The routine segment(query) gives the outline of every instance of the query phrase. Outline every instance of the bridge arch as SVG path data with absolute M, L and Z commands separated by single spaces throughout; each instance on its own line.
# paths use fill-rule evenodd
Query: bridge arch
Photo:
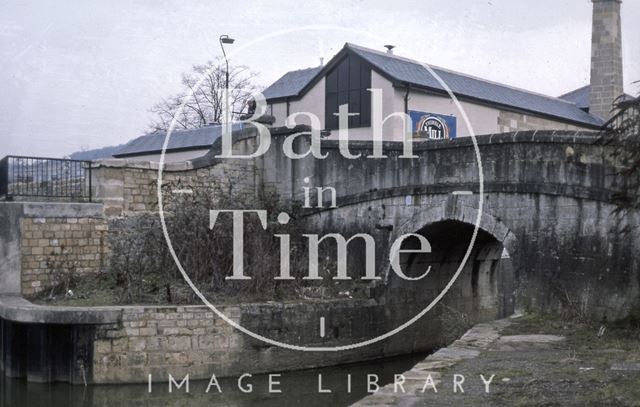
M 479 215 L 480 219 L 478 226 L 479 231 L 483 231 L 489 234 L 502 244 L 507 251 L 512 256 L 517 255 L 518 251 L 518 241 L 515 235 L 510 228 L 497 217 L 493 216 L 484 208 L 481 214 L 477 206 L 477 202 L 474 206 L 470 199 L 465 202 L 455 198 L 435 207 L 420 209 L 416 210 L 411 217 L 405 220 L 392 230 L 390 237 L 390 242 L 405 234 L 414 233 L 434 223 L 448 221 L 455 221 L 475 226 Z
M 479 215 L 480 223 L 475 242 L 459 275 L 451 287 L 426 318 L 432 321 L 437 320 L 439 324 L 474 323 L 502 318 L 512 314 L 515 306 L 515 271 L 511 256 L 518 251 L 516 235 L 501 221 L 487 212 L 480 214 L 477 208 L 452 202 L 441 206 L 418 210 L 391 233 L 391 242 L 402 235 L 411 233 L 423 235 L 430 241 L 431 253 L 407 253 L 400 256 L 400 265 L 408 277 L 416 277 L 424 274 L 429 269 L 427 276 L 420 281 L 405 281 L 392 272 L 388 272 L 385 277 L 384 299 L 395 320 L 403 320 L 421 311 L 443 290 L 455 275 L 467 252 Z M 419 242 L 415 237 L 404 240 L 402 249 L 419 248 Z M 447 331 L 441 326 L 438 331 Z M 418 331 L 426 331 L 418 327 Z

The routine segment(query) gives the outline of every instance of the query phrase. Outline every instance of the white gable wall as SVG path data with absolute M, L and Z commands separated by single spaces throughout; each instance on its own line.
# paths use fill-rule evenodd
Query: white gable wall
M 300 100 L 290 102 L 290 115 L 299 112 L 309 112 L 314 114 L 320 119 L 321 129 L 325 128 L 325 79 L 324 77 L 316 83 Z M 295 119 L 295 124 L 311 125 L 311 120 L 305 115 L 301 115 Z
M 301 99 L 295 100 L 289 102 L 289 115 L 299 112 L 310 112 L 317 116 L 320 120 L 321 129 L 325 128 L 325 79 L 324 77 L 314 85 Z M 276 117 L 273 126 L 284 126 L 287 115 L 287 109 L 286 102 L 272 103 L 266 111 Z M 295 120 L 295 124 L 306 125 L 311 125 L 311 120 L 305 115 L 300 115 Z
M 267 109 L 268 114 L 271 114 L 275 119 L 273 126 L 279 127 L 285 125 L 286 111 L 286 103 L 282 102 L 283 103 L 274 103 L 270 105 L 270 109 Z
M 421 111 L 443 115 L 454 115 L 457 119 L 457 137 L 467 137 L 471 135 L 460 110 L 450 97 L 430 94 L 414 90 L 409 93 L 409 110 Z M 498 118 L 501 110 L 482 105 L 463 101 L 459 101 L 462 108 L 469 119 L 475 135 L 499 133 Z M 395 93 L 400 94 L 404 97 L 406 90 L 398 89 Z

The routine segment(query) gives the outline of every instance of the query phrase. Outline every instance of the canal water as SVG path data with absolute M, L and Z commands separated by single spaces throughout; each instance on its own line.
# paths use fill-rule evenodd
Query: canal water
M 269 375 L 257 375 L 243 379 L 241 383 L 247 391 L 249 384 L 253 390 L 246 394 L 238 389 L 238 379 L 233 378 L 217 379 L 222 393 L 214 386 L 206 393 L 209 380 L 189 382 L 189 394 L 184 392 L 185 386 L 169 394 L 168 383 L 153 382 L 151 394 L 147 384 L 117 385 L 72 386 L 64 383 L 44 384 L 28 383 L 22 379 L 0 378 L 0 407 L 62 407 L 85 406 L 116 407 L 125 406 L 206 407 L 217 406 L 255 406 L 280 407 L 297 406 L 312 407 L 329 406 L 333 407 L 346 406 L 366 396 L 368 375 L 377 375 L 379 386 L 392 382 L 395 374 L 399 374 L 409 369 L 427 356 L 423 354 L 399 357 L 347 365 L 290 372 L 281 372 L 279 377 L 274 377 L 274 390 L 281 389 L 281 393 L 269 393 Z M 319 393 L 318 388 L 319 374 L 321 377 L 323 390 L 330 390 L 332 393 Z M 351 375 L 351 392 L 348 392 L 349 375 Z

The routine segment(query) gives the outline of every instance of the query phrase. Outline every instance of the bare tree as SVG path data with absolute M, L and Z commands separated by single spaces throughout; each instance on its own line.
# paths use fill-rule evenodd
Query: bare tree
M 223 118 L 223 99 L 225 84 L 225 75 L 226 67 L 223 59 L 219 57 L 202 65 L 194 65 L 191 71 L 182 75 L 182 83 L 185 88 L 185 92 L 169 97 L 154 105 L 150 111 L 156 115 L 150 126 L 152 131 L 163 131 L 168 129 L 172 121 L 176 120 L 176 129 L 187 129 L 198 128 L 213 122 L 221 122 Z M 241 112 L 252 94 L 256 92 L 259 88 L 253 83 L 258 74 L 250 71 L 247 66 L 229 66 L 229 97 L 231 109 L 234 113 Z M 184 103 L 184 108 L 180 108 Z
M 617 205 L 617 213 L 624 214 L 628 211 L 640 209 L 640 97 L 632 98 L 622 96 L 616 101 L 613 111 L 613 116 L 605 125 L 605 129 L 603 133 L 603 139 L 606 145 L 610 143 L 616 146 L 614 153 L 621 165 L 619 172 L 623 181 L 622 190 L 613 197 Z

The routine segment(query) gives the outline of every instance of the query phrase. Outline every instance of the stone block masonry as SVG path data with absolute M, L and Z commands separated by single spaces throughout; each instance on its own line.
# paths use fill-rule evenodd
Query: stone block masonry
M 283 372 L 363 361 L 431 350 L 441 341 L 437 329 L 420 323 L 384 341 L 348 350 L 329 352 L 289 350 L 259 340 L 233 327 L 204 305 L 173 306 L 62 307 L 34 305 L 21 298 L 0 296 L 0 371 L 11 377 L 26 377 L 28 381 L 48 382 L 59 381 L 77 384 L 88 383 L 146 383 L 151 375 L 153 382 L 168 382 L 170 377 L 183 378 L 187 375 L 192 380 L 240 376 L 245 373 L 257 374 L 273 372 Z M 395 326 L 386 315 L 388 310 L 384 304 L 373 300 L 343 299 L 317 302 L 257 303 L 218 306 L 219 311 L 244 328 L 276 341 L 306 347 L 333 347 L 361 342 L 386 332 Z M 325 336 L 321 335 L 320 317 L 325 319 Z
M 506 111 L 500 111 L 498 118 L 498 129 L 502 132 L 511 132 L 535 130 L 553 130 L 576 131 L 582 130 L 577 126 L 565 123 L 560 123 L 555 121 L 532 115 L 528 115 L 523 113 L 510 112 Z
M 57 279 L 61 278 L 63 273 L 83 274 L 100 271 L 105 265 L 108 251 L 107 238 L 108 226 L 105 219 L 82 217 L 72 217 L 68 218 L 22 218 L 21 223 L 22 237 L 21 235 L 22 269 L 21 282 L 23 295 L 28 297 L 39 293 L 58 283 Z
M 158 169 L 154 163 L 145 163 L 120 160 L 99 161 L 93 171 L 95 179 L 96 191 L 96 199 L 103 203 L 105 216 L 110 217 L 124 216 L 144 212 L 153 212 L 158 210 L 157 193 Z M 247 193 L 252 194 L 256 191 L 255 174 L 256 170 L 251 162 L 243 161 L 234 163 L 226 162 L 207 168 L 193 169 L 190 165 L 184 164 L 184 168 L 177 170 L 170 168 L 163 171 L 163 184 L 170 185 L 175 189 L 186 190 L 216 186 L 222 191 L 237 194 Z M 171 189 L 164 193 L 172 193 Z
M 96 161 L 92 170 L 94 190 L 93 197 L 104 205 L 104 215 L 109 218 L 147 212 L 154 212 L 158 211 L 157 188 L 159 163 L 115 159 Z M 227 159 L 221 160 L 214 158 L 219 150 L 212 151 L 205 158 L 188 162 L 164 164 L 162 185 L 170 185 L 173 189 L 164 191 L 171 194 L 174 189 L 183 191 L 216 187 L 220 192 L 230 196 L 254 195 L 260 188 L 261 180 L 258 168 L 259 160 L 247 159 Z M 248 154 L 253 151 L 254 139 L 236 141 L 233 148 L 238 150 L 235 154 Z
M 238 376 L 248 372 L 254 374 L 294 370 L 347 363 L 428 350 L 434 346 L 435 335 L 413 334 L 418 340 L 409 337 L 411 330 L 388 340 L 356 349 L 338 352 L 304 352 L 285 349 L 265 343 L 235 329 L 206 306 L 160 306 L 156 307 L 124 307 L 121 322 L 97 326 L 93 351 L 93 383 L 146 382 L 150 373 L 154 382 L 168 381 L 168 375 L 183 377 L 188 374 L 191 380 L 209 379 L 213 373 L 218 377 Z M 384 306 L 372 300 L 335 300 L 310 303 L 260 303 L 223 306 L 219 308 L 226 316 L 243 327 L 272 339 L 295 345 L 327 347 L 350 344 L 369 339 L 377 333 L 383 333 L 389 328 L 384 317 Z M 320 337 L 320 316 L 326 320 L 326 336 Z
M 229 370 L 231 364 L 240 354 L 232 351 L 236 349 L 240 351 L 243 340 L 241 333 L 234 333 L 233 328 L 221 319 L 215 317 L 211 310 L 203 306 L 184 306 L 182 307 L 170 307 L 128 308 L 124 310 L 121 323 L 101 326 L 97 329 L 94 345 L 94 381 L 98 383 L 133 382 L 147 381 L 147 374 L 152 374 L 159 380 L 167 380 L 166 373 L 175 375 L 188 374 L 192 377 L 205 377 L 217 370 L 220 374 Z M 236 321 L 239 316 L 238 309 L 229 313 Z
M 609 119 L 613 105 L 616 98 L 623 94 L 624 90 L 622 54 L 621 7 L 621 0 L 593 0 L 593 11 L 591 57 L 591 75 L 590 112 L 604 119 Z
M 80 274 L 99 271 L 105 265 L 108 252 L 107 241 L 108 225 L 103 216 L 103 205 L 94 203 L 12 202 L 0 202 L 0 294 L 32 296 L 49 288 L 69 271 Z

